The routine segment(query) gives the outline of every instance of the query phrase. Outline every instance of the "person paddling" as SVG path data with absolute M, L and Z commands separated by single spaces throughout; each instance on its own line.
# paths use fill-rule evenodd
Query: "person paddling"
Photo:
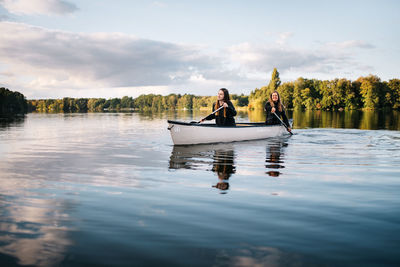
M 210 120 L 215 119 L 217 125 L 220 126 L 236 126 L 234 116 L 238 115 L 235 109 L 235 108 L 230 100 L 230 98 L 228 90 L 224 88 L 222 88 L 218 91 L 217 100 L 213 107 L 213 112 L 222 106 L 223 106 L 223 109 L 221 109 L 213 114 L 211 114 L 205 118 L 200 121 L 200 122 L 204 122 L 204 120 Z
M 280 118 L 282 118 L 283 122 L 284 124 L 285 122 L 288 131 L 291 132 L 291 130 L 289 122 L 285 112 L 285 109 L 282 103 L 278 92 L 276 91 L 275 91 L 271 93 L 270 97 L 265 106 L 266 116 L 266 122 L 264 122 L 268 125 L 276 125 L 281 124 Z

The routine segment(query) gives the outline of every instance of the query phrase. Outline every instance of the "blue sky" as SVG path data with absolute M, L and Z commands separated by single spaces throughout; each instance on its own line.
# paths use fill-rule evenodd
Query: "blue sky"
M 21 92 L 29 98 L 94 97 L 119 97 L 153 93 L 165 95 L 171 93 L 187 93 L 199 95 L 215 95 L 219 88 L 226 87 L 231 93 L 244 94 L 268 84 L 273 67 L 277 67 L 282 81 L 291 81 L 300 77 L 322 79 L 346 78 L 352 80 L 374 73 L 383 80 L 400 77 L 400 2 L 395 0 L 369 1 L 244 1 L 185 1 L 71 0 L 0 0 L 0 86 Z

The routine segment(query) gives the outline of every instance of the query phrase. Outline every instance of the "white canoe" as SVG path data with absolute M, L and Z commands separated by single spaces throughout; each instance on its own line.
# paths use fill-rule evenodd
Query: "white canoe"
M 236 126 L 221 127 L 214 124 L 206 123 L 200 124 L 175 121 L 168 120 L 169 125 L 167 130 L 170 130 L 171 135 L 174 145 L 205 144 L 210 143 L 229 142 L 262 139 L 281 136 L 289 134 L 285 127 L 281 125 L 267 125 L 264 123 L 237 123 Z

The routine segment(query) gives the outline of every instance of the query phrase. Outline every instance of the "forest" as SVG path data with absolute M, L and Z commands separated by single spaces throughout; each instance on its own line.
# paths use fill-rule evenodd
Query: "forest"
M 256 109 L 263 108 L 266 100 L 268 99 L 271 92 L 278 91 L 285 106 L 289 109 L 326 110 L 339 110 L 344 109 L 348 110 L 361 109 L 380 109 L 384 108 L 395 109 L 400 109 L 400 79 L 394 79 L 382 82 L 380 78 L 374 75 L 370 75 L 365 77 L 361 77 L 354 81 L 342 78 L 342 79 L 327 80 L 307 79 L 301 77 L 294 81 L 282 83 L 279 77 L 279 73 L 275 67 L 272 73 L 271 79 L 268 85 L 252 91 L 249 96 L 249 109 Z
M 28 103 L 31 110 L 41 112 L 91 112 L 114 111 L 130 111 L 134 110 L 145 111 L 160 111 L 172 109 L 194 109 L 211 108 L 217 99 L 216 96 L 197 96 L 189 94 L 179 95 L 181 94 L 170 94 L 165 96 L 154 94 L 149 94 L 145 95 L 141 95 L 136 98 L 125 96 L 121 98 L 113 98 L 107 100 L 103 98 L 74 98 L 52 99 L 29 100 Z M 236 107 L 246 107 L 248 104 L 248 96 L 240 95 L 231 95 L 232 101 Z
M 274 68 L 269 83 L 265 86 L 255 89 L 248 95 L 231 94 L 231 100 L 235 106 L 240 109 L 258 110 L 263 108 L 271 93 L 275 90 L 279 92 L 282 101 L 287 109 L 326 110 L 388 109 L 400 109 L 400 79 L 392 79 L 388 81 L 383 81 L 375 75 L 360 77 L 354 81 L 343 78 L 330 80 L 309 79 L 300 77 L 294 81 L 281 82 L 278 70 Z M 26 100 L 24 96 L 17 92 L 12 92 L 5 88 L 1 88 L 0 95 L 0 112 L 22 112 L 26 110 L 41 112 L 95 112 L 128 110 L 151 111 L 159 111 L 175 109 L 211 109 L 216 100 L 216 96 L 197 96 L 190 94 L 170 94 L 165 96 L 157 94 L 151 94 L 141 95 L 135 98 L 127 96 L 120 98 L 73 98 Z
M 0 114 L 23 114 L 27 112 L 28 110 L 28 104 L 26 99 L 24 95 L 18 92 L 14 92 L 9 90 L 9 89 L 2 87 L 0 89 Z

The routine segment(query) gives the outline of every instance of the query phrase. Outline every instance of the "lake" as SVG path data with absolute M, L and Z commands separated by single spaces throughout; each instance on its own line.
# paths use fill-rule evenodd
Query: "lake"
M 221 144 L 186 146 L 173 146 L 167 127 L 167 119 L 190 121 L 208 115 L 203 112 L 180 111 L 160 113 L 99 113 L 49 114 L 31 113 L 23 117 L 0 121 L 0 266 L 400 266 L 400 112 L 367 112 L 355 111 L 333 112 L 312 111 L 308 112 L 290 112 L 290 117 L 294 119 L 294 136 L 288 137 Z M 262 112 L 239 113 L 237 121 L 261 121 L 265 118 Z

